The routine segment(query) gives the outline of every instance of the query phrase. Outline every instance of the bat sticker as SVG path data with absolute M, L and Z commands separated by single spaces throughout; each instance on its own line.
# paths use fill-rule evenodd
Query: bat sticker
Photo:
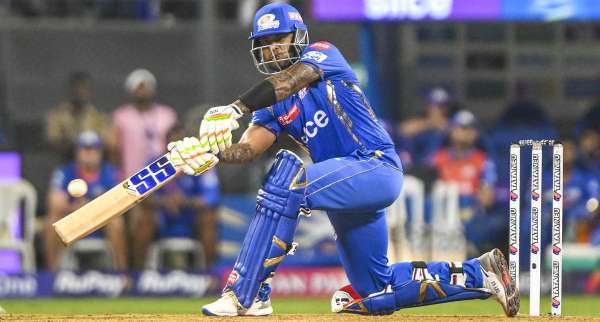
M 132 194 L 142 196 L 150 191 L 158 185 L 173 176 L 176 172 L 176 170 L 166 155 L 158 159 L 129 178 L 124 184 L 125 189 Z

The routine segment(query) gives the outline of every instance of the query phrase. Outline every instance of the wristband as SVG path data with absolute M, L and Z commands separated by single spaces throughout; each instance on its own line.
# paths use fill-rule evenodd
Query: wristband
M 263 80 L 262 82 L 254 86 L 246 92 L 239 97 L 239 100 L 245 105 L 252 111 L 255 111 L 272 105 L 277 102 L 275 91 L 273 84 L 267 80 Z

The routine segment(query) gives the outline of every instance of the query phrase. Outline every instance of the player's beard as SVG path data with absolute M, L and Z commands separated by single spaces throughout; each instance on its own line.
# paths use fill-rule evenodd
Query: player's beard
M 291 66 L 291 60 L 287 59 L 281 59 L 283 60 L 276 61 L 272 61 L 267 64 L 267 67 L 271 70 L 279 72 L 284 70 Z
M 268 67 L 273 70 L 279 72 L 284 70 L 290 67 L 293 63 L 289 52 L 285 53 L 287 54 L 282 54 L 279 56 L 275 56 L 275 60 L 272 61 L 268 63 Z

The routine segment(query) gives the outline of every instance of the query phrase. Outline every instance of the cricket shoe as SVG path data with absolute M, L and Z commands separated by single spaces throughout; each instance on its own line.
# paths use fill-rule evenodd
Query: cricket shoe
M 229 290 L 224 292 L 219 299 L 213 302 L 202 307 L 202 314 L 209 316 L 236 316 L 243 315 L 246 310 L 239 302 L 234 292 Z
M 249 316 L 260 316 L 271 315 L 273 312 L 273 310 L 269 296 L 271 292 L 270 281 L 272 279 L 268 279 L 266 282 L 262 283 L 254 302 L 251 306 L 245 313 L 244 315 Z
M 519 290 L 515 282 L 510 276 L 507 262 L 502 252 L 497 248 L 478 257 L 481 265 L 481 269 L 484 279 L 484 288 L 488 289 L 495 297 L 497 301 L 501 304 L 506 315 L 510 317 L 514 316 L 518 313 L 520 306 Z
M 259 294 L 250 308 L 246 309 L 239 302 L 233 291 L 229 290 L 224 292 L 219 299 L 202 307 L 202 314 L 209 316 L 264 316 L 273 314 L 273 309 L 268 294 L 266 296 Z

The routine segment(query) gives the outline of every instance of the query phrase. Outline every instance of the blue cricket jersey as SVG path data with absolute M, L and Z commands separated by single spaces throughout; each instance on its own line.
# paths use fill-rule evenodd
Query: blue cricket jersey
M 101 164 L 100 169 L 93 178 L 84 178 L 80 172 L 78 166 L 74 162 L 62 166 L 54 171 L 51 177 L 50 187 L 64 192 L 68 197 L 69 204 L 75 199 L 69 195 L 67 189 L 69 182 L 75 179 L 80 178 L 85 180 L 88 186 L 88 189 L 84 197 L 91 201 L 110 189 L 118 183 L 117 174 L 117 169 L 113 166 L 105 163 Z M 103 236 L 102 230 L 97 230 L 89 235 L 88 237 L 95 238 Z
M 300 63 L 310 64 L 319 71 L 322 78 L 272 106 L 254 111 L 251 123 L 265 127 L 277 136 L 283 132 L 287 133 L 307 150 L 315 163 L 337 157 L 347 156 L 355 152 L 365 155 L 373 154 L 376 149 L 384 152 L 383 158 L 400 169 L 400 161 L 394 149 L 394 145 L 390 137 L 379 122 L 366 97 L 360 88 L 356 75 L 338 49 L 332 43 L 321 41 L 307 46 L 302 52 Z
M 67 189 L 69 182 L 75 179 L 80 178 L 84 179 L 89 187 L 84 197 L 90 200 L 94 199 L 110 189 L 118 183 L 117 175 L 117 171 L 115 167 L 106 163 L 101 164 L 100 168 L 95 177 L 91 179 L 83 178 L 75 163 L 71 163 L 64 165 L 54 171 L 51 177 L 50 187 L 62 191 L 69 196 L 69 202 L 72 202 L 74 198 L 69 195 Z
M 217 207 L 220 201 L 220 190 L 218 177 L 214 168 L 198 176 L 180 176 L 167 184 L 155 192 L 155 196 L 164 196 L 176 192 L 180 192 L 187 198 L 202 197 L 209 208 Z M 160 238 L 177 237 L 195 238 L 196 218 L 199 214 L 196 209 L 188 208 L 181 208 L 179 213 L 175 214 L 170 214 L 163 208 L 159 206 L 158 211 L 159 226 L 158 233 Z

